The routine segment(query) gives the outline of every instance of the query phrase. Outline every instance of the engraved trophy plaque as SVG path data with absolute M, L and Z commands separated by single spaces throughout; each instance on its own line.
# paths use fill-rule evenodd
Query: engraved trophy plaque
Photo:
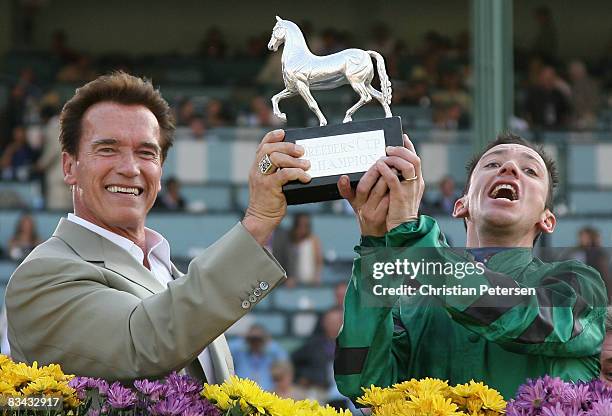
M 308 49 L 304 36 L 296 23 L 277 17 L 267 49 L 275 51 L 284 43 L 281 62 L 285 89 L 272 97 L 273 114 L 286 121 L 287 116 L 279 110 L 279 101 L 299 94 L 318 118 L 320 127 L 286 129 L 285 141 L 302 145 L 305 149 L 304 157 L 312 162 L 309 172 L 313 179 L 307 185 L 296 181 L 286 184 L 283 189 L 289 205 L 340 199 L 336 183 L 342 174 L 348 175 L 353 185 L 358 182 L 362 175 L 381 157 L 386 155 L 385 146 L 403 146 L 401 118 L 392 116 L 390 107 L 392 90 L 390 81 L 386 72 L 383 58 L 378 52 L 355 49 L 347 49 L 327 56 L 316 56 Z M 332 89 L 348 83 L 359 96 L 358 101 L 346 111 L 342 124 L 327 126 L 327 121 L 310 91 Z M 352 122 L 352 115 L 362 106 L 373 99 L 377 100 L 384 109 L 385 118 Z M 382 91 L 376 90 L 371 84 L 375 74 L 375 69 L 372 59 L 375 60 Z

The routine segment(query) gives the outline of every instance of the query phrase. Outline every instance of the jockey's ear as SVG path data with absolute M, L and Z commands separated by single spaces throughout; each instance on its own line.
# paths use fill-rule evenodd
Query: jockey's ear
M 276 18 L 277 22 L 279 22 L 283 20 L 278 16 L 276 16 Z

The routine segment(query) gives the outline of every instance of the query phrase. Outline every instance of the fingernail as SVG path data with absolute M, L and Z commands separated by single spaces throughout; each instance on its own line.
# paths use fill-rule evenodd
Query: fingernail
M 295 149 L 300 152 L 304 152 L 305 150 L 303 146 L 299 145 L 295 145 Z
M 273 134 L 274 135 L 278 137 L 279 136 L 283 134 L 283 130 L 281 129 L 277 129 L 272 132 Z
M 392 150 L 394 148 L 391 146 L 387 146 L 386 148 L 386 152 L 388 152 Z

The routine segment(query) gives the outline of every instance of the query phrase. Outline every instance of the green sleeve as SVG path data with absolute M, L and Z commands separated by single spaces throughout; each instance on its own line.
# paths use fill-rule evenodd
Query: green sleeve
M 405 378 L 404 373 L 408 367 L 409 344 L 406 331 L 394 332 L 393 307 L 369 306 L 363 298 L 364 291 L 363 286 L 370 284 L 361 274 L 361 261 L 363 257 L 373 255 L 368 253 L 385 245 L 385 238 L 362 237 L 361 244 L 355 247 L 357 255 L 353 263 L 352 277 L 345 296 L 344 305 L 344 322 L 338 338 L 334 366 L 335 379 L 340 392 L 353 400 L 362 395 L 362 387 L 368 387 L 373 384 L 377 386 L 388 386 Z
M 454 276 L 416 276 L 418 284 L 436 286 L 445 285 L 449 287 L 456 285 L 480 289 L 481 285 L 511 289 L 530 287 L 535 289 L 535 294 L 508 297 L 478 292 L 475 296 L 451 295 L 440 297 L 453 319 L 486 339 L 514 352 L 555 357 L 578 357 L 596 355 L 605 335 L 604 324 L 607 302 L 606 287 L 597 271 L 577 261 L 567 261 L 555 263 L 544 263 L 536 259 L 525 270 L 521 270 L 523 277 L 519 282 L 513 273 L 505 274 L 485 268 L 484 274 L 459 280 Z M 434 247 L 427 251 L 433 260 L 455 263 L 470 261 L 466 256 L 462 256 L 444 247 L 443 238 L 437 224 L 432 218 L 421 215 L 418 228 L 412 223 L 402 224 L 386 234 L 386 247 Z

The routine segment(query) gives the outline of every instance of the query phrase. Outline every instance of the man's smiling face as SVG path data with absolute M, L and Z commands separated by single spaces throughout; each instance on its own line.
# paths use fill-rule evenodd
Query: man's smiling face
M 111 102 L 102 102 L 89 107 L 82 120 L 82 133 L 79 141 L 77 157 L 64 153 L 65 182 L 75 187 L 74 198 L 75 214 L 106 229 L 136 230 L 144 226 L 145 218 L 152 206 L 161 187 L 162 168 L 159 125 L 153 113 L 142 105 L 124 105 Z
M 533 231 L 535 237 L 540 231 L 544 231 L 541 222 L 552 215 L 546 206 L 549 189 L 549 175 L 546 165 L 538 152 L 526 146 L 514 143 L 497 145 L 490 149 L 479 159 L 472 173 L 468 192 L 462 199 L 465 206 L 467 222 L 477 226 L 482 225 L 492 228 L 509 228 L 526 232 Z

